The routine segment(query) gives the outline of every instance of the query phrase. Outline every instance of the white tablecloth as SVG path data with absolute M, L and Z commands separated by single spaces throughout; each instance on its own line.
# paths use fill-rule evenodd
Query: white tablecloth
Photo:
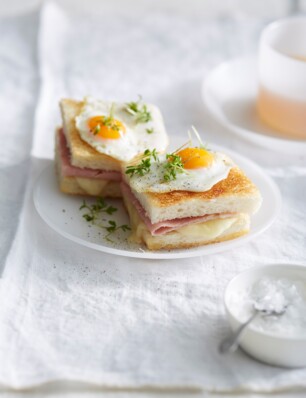
M 218 342 L 229 332 L 224 313 L 222 298 L 225 285 L 238 271 L 261 264 L 286 263 L 306 264 L 306 208 L 305 201 L 306 181 L 306 156 L 287 156 L 240 141 L 214 123 L 204 111 L 200 96 L 201 82 L 208 70 L 222 60 L 243 53 L 255 51 L 259 32 L 264 22 L 253 19 L 222 18 L 212 21 L 204 21 L 196 16 L 155 12 L 148 14 L 129 8 L 114 13 L 110 10 L 99 16 L 86 16 L 69 15 L 51 3 L 44 6 L 41 13 L 2 20 L 0 31 L 2 39 L 0 43 L 0 74 L 3 88 L 0 92 L 2 122 L 0 155 L 1 211 L 1 248 L 3 271 L 0 287 L 0 383 L 15 388 L 22 388 L 56 380 L 84 381 L 111 388 L 168 388 L 210 391 L 272 391 L 302 386 L 306 388 L 306 370 L 285 370 L 260 364 L 239 351 L 232 356 L 220 357 L 217 351 Z M 169 261 L 154 261 L 116 257 L 81 247 L 56 234 L 37 216 L 32 199 L 33 182 L 52 157 L 54 127 L 60 123 L 58 100 L 64 96 L 80 98 L 87 94 L 120 100 L 130 100 L 141 94 L 148 101 L 156 103 L 161 107 L 170 136 L 184 135 L 191 124 L 196 125 L 209 141 L 233 148 L 258 162 L 276 179 L 283 196 L 283 207 L 280 217 L 270 229 L 250 243 L 234 251 L 211 256 Z

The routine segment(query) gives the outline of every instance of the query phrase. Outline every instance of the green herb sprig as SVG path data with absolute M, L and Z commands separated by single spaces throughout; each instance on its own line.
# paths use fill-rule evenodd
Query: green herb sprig
M 140 163 L 136 165 L 128 166 L 127 167 L 125 173 L 126 174 L 131 176 L 129 177 L 133 177 L 136 173 L 136 175 L 143 176 L 149 172 L 151 167 L 151 161 L 152 157 L 155 161 L 158 161 L 158 156 L 155 148 L 151 152 L 148 148 L 144 152 Z
M 125 224 L 121 225 L 117 225 L 117 223 L 113 220 L 109 220 L 107 225 L 99 223 L 99 214 L 104 213 L 111 215 L 117 211 L 117 208 L 107 204 L 103 198 L 97 198 L 96 202 L 90 206 L 84 199 L 82 204 L 78 210 L 82 210 L 86 209 L 88 212 L 82 215 L 82 216 L 86 221 L 91 223 L 91 224 L 99 227 L 106 230 L 109 233 L 105 237 L 105 239 L 112 242 L 112 241 L 109 237 L 110 235 L 119 230 L 125 231 L 130 230 L 129 226 Z
M 93 134 L 96 135 L 100 132 L 101 128 L 101 125 L 99 124 L 97 124 L 93 131 Z
M 83 218 L 87 221 L 91 222 L 95 222 L 97 220 L 97 216 L 102 213 L 107 213 L 105 214 L 111 215 L 118 210 L 114 207 L 110 205 L 107 205 L 104 199 L 102 198 L 97 198 L 96 203 L 92 204 L 93 205 L 88 205 L 84 199 L 83 202 L 79 209 L 81 210 L 86 209 L 88 210 L 88 213 L 83 214 Z
M 105 236 L 105 239 L 110 240 L 109 237 L 112 234 L 119 230 L 121 230 L 124 232 L 125 232 L 132 229 L 127 225 L 125 223 L 124 225 L 120 225 L 118 226 L 116 222 L 113 220 L 109 220 L 108 222 L 108 226 L 107 226 L 102 227 L 109 233 Z
M 175 151 L 174 153 L 168 154 L 166 156 L 166 161 L 164 167 L 164 172 L 165 170 L 163 177 L 165 182 L 166 181 L 167 182 L 171 180 L 175 180 L 177 178 L 177 174 L 185 172 L 184 165 L 180 156 L 175 154 Z
M 146 103 L 141 105 L 142 98 L 140 95 L 138 101 L 133 101 L 126 104 L 126 111 L 135 117 L 135 122 L 138 123 L 146 123 L 152 120 L 152 116 L 150 112 L 148 111 Z

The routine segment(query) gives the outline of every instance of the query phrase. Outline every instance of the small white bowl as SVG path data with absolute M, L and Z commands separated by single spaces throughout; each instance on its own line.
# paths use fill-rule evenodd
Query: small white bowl
M 304 338 L 296 337 L 281 337 L 271 333 L 258 330 L 251 325 L 246 328 L 240 340 L 240 347 L 251 356 L 258 360 L 266 363 L 272 365 L 294 368 L 295 367 L 306 367 L 306 333 Z M 306 281 L 306 267 L 299 265 L 291 265 L 274 265 L 255 267 L 243 272 L 239 274 L 230 281 L 225 291 L 224 302 L 227 314 L 232 330 L 235 331 L 242 323 L 233 312 L 229 305 L 231 294 L 236 291 L 242 289 L 254 284 L 258 279 L 268 276 L 273 276 L 279 278 L 294 278 Z

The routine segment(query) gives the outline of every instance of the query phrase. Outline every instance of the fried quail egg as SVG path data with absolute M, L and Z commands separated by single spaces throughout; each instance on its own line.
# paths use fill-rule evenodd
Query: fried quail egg
M 154 105 L 145 105 L 150 113 L 150 120 L 144 122 L 140 122 L 131 114 L 127 110 L 127 104 L 123 103 L 113 103 L 86 97 L 81 111 L 75 119 L 76 127 L 79 132 L 81 138 L 100 153 L 110 156 L 120 161 L 127 162 L 143 152 L 147 147 L 154 147 L 160 152 L 164 151 L 169 143 L 160 112 Z
M 162 193 L 174 191 L 180 191 L 203 192 L 210 190 L 214 185 L 223 180 L 226 179 L 233 165 L 232 161 L 223 154 L 206 150 L 202 148 L 186 148 L 174 154 L 179 158 L 175 159 L 173 155 L 159 156 L 157 161 L 151 162 L 150 171 L 142 176 L 133 174 L 129 181 L 131 188 L 138 192 L 149 192 Z M 177 167 L 175 168 L 174 175 L 171 175 L 172 167 L 169 167 L 169 164 L 178 159 L 182 163 L 177 163 Z

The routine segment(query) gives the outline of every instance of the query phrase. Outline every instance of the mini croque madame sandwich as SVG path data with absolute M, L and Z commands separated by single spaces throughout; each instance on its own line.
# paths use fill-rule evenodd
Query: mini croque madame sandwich
M 145 243 L 148 248 L 153 250 L 166 249 L 187 248 L 234 239 L 249 232 L 250 224 L 250 215 L 258 210 L 262 201 L 259 190 L 233 161 L 224 154 L 207 150 L 203 147 L 193 147 L 189 145 L 173 153 L 165 155 L 157 155 L 155 151 L 147 150 L 141 159 L 131 162 L 125 169 L 122 190 L 124 202 L 130 216 L 132 232 L 130 240 L 139 243 Z
M 136 157 L 149 147 L 157 148 L 162 153 L 168 145 L 168 139 L 159 109 L 155 105 L 145 104 L 141 101 L 126 103 L 115 103 L 88 98 L 83 101 L 76 101 L 69 99 L 60 100 L 60 107 L 62 116 L 63 126 L 56 131 L 56 165 L 60 188 L 64 192 L 70 194 L 83 194 L 106 197 L 121 197 L 120 183 L 122 165 Z

